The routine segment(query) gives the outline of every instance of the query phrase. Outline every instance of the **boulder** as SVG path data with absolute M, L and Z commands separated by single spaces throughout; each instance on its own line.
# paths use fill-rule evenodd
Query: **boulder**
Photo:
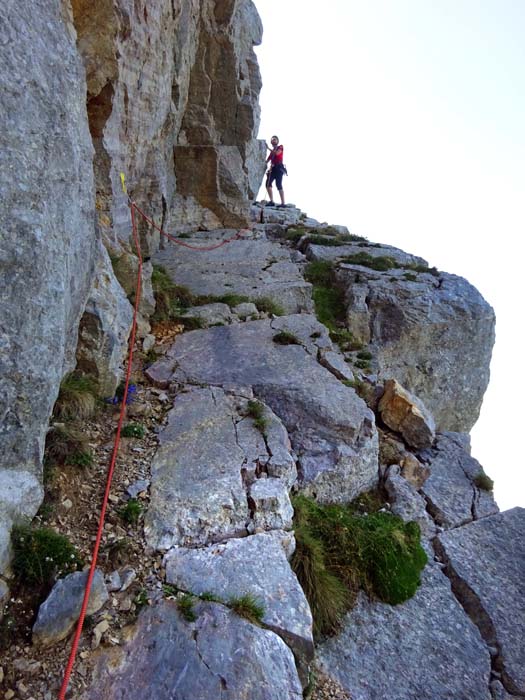
M 379 403 L 379 410 L 382 419 L 389 428 L 402 435 L 404 439 L 410 446 L 418 448 L 430 447 L 435 437 L 435 429 L 434 420 L 421 401 L 405 389 L 393 378 L 385 382 L 384 392 Z
M 234 539 L 202 549 L 173 548 L 165 555 L 166 580 L 181 589 L 196 594 L 211 593 L 226 602 L 245 595 L 252 595 L 264 608 L 262 623 L 282 637 L 294 653 L 303 678 L 307 678 L 307 669 L 314 653 L 311 612 L 301 587 L 287 560 L 285 548 L 294 547 L 293 537 L 283 532 L 275 531 L 271 533 L 263 533 L 240 539 Z
M 0 532 L 10 532 L 12 500 L 25 504 L 22 508 L 24 516 L 33 517 L 42 501 L 34 496 L 36 485 L 41 479 L 43 449 L 48 422 L 62 377 L 74 367 L 78 325 L 90 288 L 97 245 L 94 208 L 95 194 L 92 167 L 93 152 L 86 111 L 86 88 L 84 70 L 77 52 L 75 32 L 65 10 L 57 3 L 8 2 L 3 8 L 0 30 L 0 123 L 0 198 L 2 202 L 0 213 L 1 286 L 0 296 L 0 469 L 2 476 L 17 481 L 18 493 L 2 487 L 0 498 Z M 2 535 L 0 559 L 0 574 L 6 565 L 5 543 Z
M 32 636 L 33 644 L 40 646 L 49 646 L 67 637 L 77 623 L 81 608 L 88 575 L 88 571 L 83 571 L 70 574 L 56 583 L 48 597 L 39 608 L 37 619 L 33 627 Z M 105 604 L 109 597 L 102 572 L 97 569 L 94 575 L 86 615 L 93 615 Z
M 228 393 L 219 388 L 192 388 L 177 396 L 166 426 L 159 435 L 160 445 L 152 463 L 151 500 L 145 519 L 145 535 L 150 546 L 164 550 L 174 545 L 196 546 L 242 535 L 257 528 L 291 527 L 291 507 L 288 491 L 296 476 L 295 464 L 289 452 L 288 438 L 279 421 L 269 408 L 264 408 L 265 421 L 272 436 L 267 445 L 262 435 L 248 415 L 247 398 Z M 272 499 L 256 489 L 257 479 L 272 476 Z M 250 490 L 259 495 L 255 506 L 250 501 Z M 275 445 L 275 453 L 270 451 L 269 445 Z
M 221 605 L 214 603 L 197 602 L 194 607 L 196 620 L 190 623 L 183 618 L 174 601 L 163 601 L 142 611 L 136 624 L 128 629 L 124 645 L 100 653 L 97 658 L 91 685 L 79 700 L 104 700 L 109 697 L 143 700 L 145 691 L 157 700 L 176 700 L 190 698 L 207 700 L 302 700 L 302 688 L 296 670 L 292 653 L 279 636 L 274 633 L 251 624 Z
M 432 414 L 439 430 L 468 432 L 477 420 L 483 396 L 488 384 L 490 359 L 494 342 L 494 311 L 474 287 L 462 278 L 442 272 L 437 276 L 424 272 L 401 270 L 376 271 L 366 267 L 347 264 L 341 264 L 336 275 L 339 283 L 345 291 L 347 302 L 347 325 L 359 341 L 371 345 L 380 379 L 396 378 L 406 389 L 418 397 Z M 372 249 L 362 249 L 373 255 Z
M 355 608 L 345 618 L 342 633 L 318 646 L 318 658 L 321 668 L 337 679 L 354 700 L 446 700 L 463 698 L 471 700 L 491 700 L 488 684 L 491 670 L 489 653 L 477 629 L 464 612 L 452 593 L 449 582 L 436 565 L 428 565 L 422 575 L 422 584 L 412 599 L 395 606 L 368 600 L 364 593 L 360 594 Z
M 326 246 L 309 243 L 307 250 L 307 256 L 309 260 L 337 261 L 343 258 L 366 252 L 371 258 L 388 257 L 401 266 L 420 265 L 426 267 L 427 263 L 423 258 L 407 253 L 400 249 L 384 244 L 371 244 L 365 240 L 360 242 L 350 243 L 337 246 Z M 348 230 L 344 231 L 337 230 L 347 228 L 345 227 L 330 226 L 335 229 L 340 233 L 348 233 Z M 322 228 L 317 227 L 321 236 L 323 233 Z
M 270 320 L 256 321 L 227 327 L 193 331 L 178 338 L 165 357 L 148 370 L 148 375 L 154 380 L 160 376 L 166 381 L 195 384 L 207 383 L 225 385 L 230 383 L 252 387 L 255 395 L 266 403 L 283 422 L 287 429 L 300 465 L 298 486 L 305 492 L 325 502 L 346 502 L 377 484 L 377 461 L 378 443 L 373 414 L 351 388 L 344 385 L 318 363 L 313 349 L 326 342 L 322 335 L 313 338 L 306 330 L 320 325 L 314 318 L 301 315 Z M 300 344 L 282 345 L 272 341 L 277 330 L 293 328 Z
M 291 260 L 289 250 L 266 240 L 236 240 L 221 248 L 196 254 L 194 251 L 169 244 L 164 250 L 159 250 L 153 259 L 155 263 L 165 268 L 170 277 L 175 283 L 186 287 L 196 295 L 209 295 L 218 297 L 233 293 L 244 296 L 253 301 L 263 297 L 271 299 L 285 311 L 289 313 L 312 310 L 311 285 L 305 281 L 296 265 Z M 195 245 L 203 246 L 214 244 L 217 240 L 215 236 L 195 239 Z M 231 231 L 226 233 L 227 237 L 233 236 Z
M 483 490 L 476 485 L 476 477 L 483 473 L 481 465 L 465 449 L 463 435 L 450 432 L 439 434 L 432 449 L 421 452 L 420 457 L 430 469 L 430 475 L 422 487 L 422 492 L 426 498 L 429 510 L 437 524 L 447 529 L 455 527 L 498 512 L 498 508 L 491 491 Z
M 493 666 L 501 675 L 501 681 L 509 694 L 525 696 L 525 648 L 522 642 L 525 636 L 525 508 L 515 508 L 508 511 L 496 514 L 440 534 L 437 540 L 437 548 L 447 567 L 447 573 L 451 579 L 454 592 L 468 614 L 478 627 L 485 641 L 493 651 Z

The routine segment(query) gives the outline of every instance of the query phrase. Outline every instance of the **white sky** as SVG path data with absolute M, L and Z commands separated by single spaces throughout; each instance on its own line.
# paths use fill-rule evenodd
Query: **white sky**
M 525 504 L 525 460 L 519 437 L 522 427 L 521 406 L 525 397 L 522 342 L 525 212 L 525 0 L 324 0 L 255 0 L 265 28 L 262 47 L 256 47 L 264 85 L 261 95 L 262 117 L 260 136 L 268 141 L 275 132 L 284 145 L 289 176 L 283 180 L 286 198 L 320 221 L 347 225 L 351 232 L 419 254 L 438 268 L 467 278 L 496 310 L 496 343 L 491 368 L 491 380 L 480 418 L 472 432 L 472 452 L 495 482 L 495 495 L 501 509 Z

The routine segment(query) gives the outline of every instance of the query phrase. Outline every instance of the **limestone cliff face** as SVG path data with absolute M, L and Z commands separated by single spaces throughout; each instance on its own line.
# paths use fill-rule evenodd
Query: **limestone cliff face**
M 2 97 L 0 234 L 2 241 L 0 464 L 3 485 L 0 506 L 0 570 L 6 568 L 10 522 L 24 515 L 33 516 L 41 500 L 41 462 L 48 421 L 63 375 L 77 366 L 98 380 L 102 395 L 112 395 L 118 381 L 131 321 L 131 308 L 126 296 L 132 292 L 137 260 L 130 246 L 130 212 L 120 184 L 120 171 L 125 173 L 130 195 L 159 223 L 171 229 L 240 225 L 247 220 L 249 205 L 264 170 L 260 143 L 255 140 L 259 121 L 258 97 L 261 82 L 253 46 L 261 40 L 262 28 L 252 0 L 77 0 L 36 4 L 23 0 L 3 7 L 0 64 Z M 143 336 L 150 330 L 146 319 L 154 309 L 150 288 L 151 264 L 145 263 L 139 333 Z M 144 227 L 140 231 L 144 255 L 150 256 L 159 245 L 158 237 Z M 101 240 L 111 254 L 118 281 Z
M 41 462 L 48 420 L 64 373 L 74 367 L 79 321 L 84 309 L 93 275 L 98 238 L 94 205 L 93 148 L 87 124 L 84 69 L 77 50 L 73 26 L 58 0 L 43 4 L 9 2 L 3 9 L 0 30 L 1 59 L 0 150 L 0 266 L 1 270 L 0 335 L 0 571 L 6 567 L 9 530 L 13 519 L 34 515 L 42 499 Z

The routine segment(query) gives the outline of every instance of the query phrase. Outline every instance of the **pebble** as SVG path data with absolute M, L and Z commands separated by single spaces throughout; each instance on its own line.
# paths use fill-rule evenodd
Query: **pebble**
M 8 689 L 5 693 L 4 696 L 5 700 L 12 700 L 13 697 L 14 699 L 15 693 L 12 689 Z
M 120 590 L 121 591 L 125 591 L 131 584 L 135 579 L 137 575 L 136 571 L 131 566 L 125 567 L 119 572 L 122 580 L 122 584 Z
M 73 502 L 68 498 L 67 498 L 62 501 L 62 505 L 66 510 L 70 510 L 73 506 Z
M 122 581 L 119 572 L 115 570 L 110 574 L 106 578 L 106 583 L 110 592 L 119 591 L 122 585 Z

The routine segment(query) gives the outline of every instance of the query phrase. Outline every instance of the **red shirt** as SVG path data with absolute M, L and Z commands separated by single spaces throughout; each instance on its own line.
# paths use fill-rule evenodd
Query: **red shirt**
M 272 167 L 279 164 L 283 163 L 283 145 L 278 145 L 275 149 L 271 151 L 268 157 L 266 162 L 272 161 L 271 162 Z

